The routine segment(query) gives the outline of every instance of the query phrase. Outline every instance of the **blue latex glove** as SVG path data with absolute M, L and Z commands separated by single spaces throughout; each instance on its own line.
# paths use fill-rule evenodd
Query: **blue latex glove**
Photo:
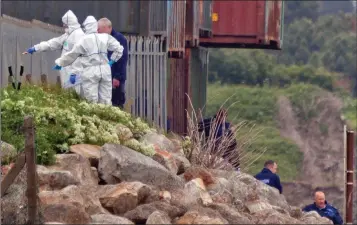
M 69 80 L 71 84 L 74 84 L 76 81 L 76 74 L 72 74 L 71 73 L 70 78 Z
M 110 68 L 115 62 L 111 60 L 110 60 L 108 64 L 110 65 Z
M 53 66 L 53 70 L 61 70 L 63 68 L 61 66 L 57 65 L 56 64 L 54 68 Z
M 33 47 L 30 48 L 26 51 L 30 54 L 34 54 L 32 53 L 36 52 L 35 48 Z

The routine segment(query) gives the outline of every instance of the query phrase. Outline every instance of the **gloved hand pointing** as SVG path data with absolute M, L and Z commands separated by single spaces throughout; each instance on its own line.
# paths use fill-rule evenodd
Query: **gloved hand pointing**
M 110 60 L 108 64 L 110 65 L 110 68 L 115 62 L 111 60 Z
M 76 74 L 72 74 L 71 73 L 70 78 L 69 80 L 71 84 L 75 84 L 76 80 Z
M 61 70 L 63 68 L 61 66 L 57 65 L 56 64 L 54 68 L 53 66 L 53 70 Z
M 30 48 L 25 52 L 22 54 L 29 54 L 27 53 L 32 54 L 37 51 L 34 49 L 36 48 L 32 47 Z

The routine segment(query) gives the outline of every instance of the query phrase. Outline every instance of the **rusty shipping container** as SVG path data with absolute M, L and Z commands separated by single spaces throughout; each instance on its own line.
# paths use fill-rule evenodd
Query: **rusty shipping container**
M 250 48 L 271 49 L 282 50 L 283 35 L 284 1 L 223 1 L 213 0 L 212 19 L 212 38 L 200 38 L 200 45 L 205 47 L 218 48 Z
M 185 57 L 182 59 L 169 59 L 168 74 L 167 103 L 168 129 L 169 130 L 184 136 L 187 132 L 187 127 L 188 123 L 187 118 L 187 112 L 191 114 L 195 110 L 197 114 L 201 109 L 204 114 L 204 107 L 206 103 L 208 68 L 208 50 L 203 48 L 185 48 Z M 192 108 L 187 95 L 190 97 L 193 108 Z

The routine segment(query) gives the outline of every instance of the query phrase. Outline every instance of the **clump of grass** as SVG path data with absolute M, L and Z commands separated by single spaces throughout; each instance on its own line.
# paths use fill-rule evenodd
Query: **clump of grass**
M 202 109 L 198 109 L 198 116 L 194 109 L 190 114 L 187 110 L 188 128 L 188 132 L 184 146 L 186 156 L 192 164 L 211 169 L 221 169 L 230 170 L 234 169 L 234 166 L 239 165 L 241 171 L 248 171 L 250 166 L 263 155 L 267 148 L 254 149 L 256 150 L 248 152 L 244 150 L 252 146 L 252 144 L 259 136 L 261 130 L 257 130 L 253 124 L 248 121 L 242 121 L 236 124 L 231 124 L 231 133 L 223 131 L 221 137 L 217 138 L 216 135 L 220 125 L 225 123 L 226 119 L 226 116 L 218 117 L 214 118 L 211 122 L 209 135 L 207 138 L 204 132 L 200 132 L 200 122 L 203 122 Z M 223 110 L 224 106 L 228 99 L 220 106 L 219 111 Z M 191 107 L 193 110 L 191 99 L 187 95 Z M 247 130 L 244 134 L 239 132 L 243 129 Z M 227 106 L 227 111 L 228 111 L 231 106 Z M 220 119 L 221 117 L 223 119 L 223 123 Z M 235 148 L 231 147 L 236 144 Z

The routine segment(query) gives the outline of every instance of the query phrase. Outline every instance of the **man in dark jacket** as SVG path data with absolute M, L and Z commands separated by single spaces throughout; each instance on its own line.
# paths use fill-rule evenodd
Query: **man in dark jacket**
M 256 179 L 272 187 L 274 187 L 279 190 L 280 194 L 282 194 L 282 185 L 281 185 L 279 176 L 276 174 L 277 170 L 277 163 L 272 160 L 269 160 L 265 162 L 263 170 L 255 176 Z
M 221 108 L 214 117 L 205 119 L 198 124 L 198 131 L 203 132 L 204 130 L 206 141 L 207 141 L 209 137 L 211 130 L 215 125 L 214 135 L 213 139 L 215 140 L 215 145 L 217 149 L 222 141 L 223 136 L 230 137 L 236 134 L 232 132 L 230 123 L 226 122 L 227 111 Z M 240 167 L 238 150 L 237 149 L 237 143 L 235 138 L 229 138 L 229 145 L 225 151 L 222 155 L 223 158 L 228 160 L 228 161 L 235 169 L 239 171 Z M 236 159 L 238 156 L 238 160 Z
M 308 205 L 304 208 L 303 209 L 304 212 L 316 211 L 321 217 L 325 217 L 329 219 L 335 224 L 343 224 L 343 220 L 340 215 L 338 210 L 331 205 L 327 203 L 327 201 L 325 199 L 325 195 L 323 192 L 319 191 L 318 190 L 315 194 L 315 202 L 312 204 Z
M 116 31 L 112 28 L 112 24 L 110 20 L 106 18 L 101 18 L 98 22 L 98 33 L 107 33 L 113 36 L 124 48 L 123 55 L 117 62 L 112 65 L 111 69 L 113 82 L 112 97 L 112 102 L 113 106 L 119 106 L 122 110 L 126 100 L 125 95 L 125 88 L 126 74 L 126 70 L 128 58 L 128 46 L 127 41 L 124 35 Z M 109 59 L 112 53 L 113 52 L 108 52 Z

